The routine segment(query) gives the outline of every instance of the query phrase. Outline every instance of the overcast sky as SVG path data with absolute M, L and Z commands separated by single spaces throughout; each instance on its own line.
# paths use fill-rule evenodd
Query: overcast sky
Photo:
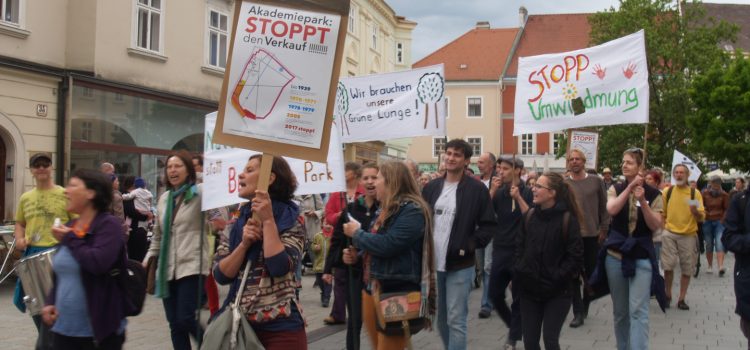
M 515 27 L 519 25 L 518 10 L 520 6 L 525 6 L 530 14 L 573 13 L 583 13 L 598 12 L 619 4 L 619 0 L 464 0 L 460 1 L 452 0 L 385 0 L 395 10 L 396 14 L 419 23 L 413 32 L 412 57 L 412 63 L 431 53 L 475 27 L 477 21 L 489 21 L 492 28 Z M 750 4 L 750 0 L 713 0 L 705 2 L 722 3 Z

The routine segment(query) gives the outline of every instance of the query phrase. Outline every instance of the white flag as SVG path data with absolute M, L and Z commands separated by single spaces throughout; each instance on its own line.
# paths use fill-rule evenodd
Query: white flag
M 672 166 L 671 170 L 674 170 L 674 167 L 679 164 L 683 164 L 687 166 L 690 172 L 689 176 L 688 181 L 698 181 L 702 173 L 694 161 L 689 158 L 680 152 L 676 150 L 674 150 Z M 672 176 L 671 183 L 673 185 L 675 185 L 675 181 Z

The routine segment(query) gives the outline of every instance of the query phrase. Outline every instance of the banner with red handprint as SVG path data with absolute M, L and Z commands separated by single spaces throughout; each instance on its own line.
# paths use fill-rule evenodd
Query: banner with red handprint
M 625 124 L 648 123 L 649 117 L 649 100 L 648 77 L 644 32 L 642 31 L 590 48 L 568 52 L 519 58 L 518 78 L 515 98 L 514 135 L 555 131 L 590 126 Z

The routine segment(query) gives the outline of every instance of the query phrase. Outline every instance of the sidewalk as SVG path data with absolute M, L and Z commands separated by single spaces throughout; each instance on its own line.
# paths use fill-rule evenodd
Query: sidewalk
M 664 350 L 689 349 L 746 349 L 747 344 L 739 329 L 739 318 L 734 313 L 734 298 L 732 270 L 734 260 L 732 254 L 727 255 L 727 275 L 723 278 L 702 271 L 698 279 L 692 279 L 687 301 L 691 308 L 688 312 L 670 308 L 665 315 L 659 310 L 656 301 L 652 301 L 650 324 L 650 344 L 652 349 Z M 569 314 L 561 335 L 562 349 L 615 349 L 615 341 L 612 326 L 611 300 L 606 297 L 593 303 L 585 325 L 577 329 L 569 328 L 567 324 L 573 316 Z M 325 326 L 323 320 L 330 310 L 320 307 L 319 289 L 313 289 L 314 275 L 305 275 L 303 279 L 301 301 L 308 324 L 309 350 L 345 349 L 345 326 Z M 169 330 L 160 300 L 148 296 L 144 312 L 140 315 L 129 319 L 127 338 L 125 349 L 171 349 Z M 3 343 L 2 349 L 19 350 L 33 349 L 36 331 L 29 316 L 18 312 L 12 303 L 13 284 L 6 281 L 0 288 L 0 333 Z M 505 341 L 507 330 L 495 313 L 488 319 L 477 318 L 482 289 L 474 289 L 470 296 L 470 311 L 468 317 L 468 349 L 499 349 Z M 413 337 L 414 349 L 443 349 L 437 331 L 422 331 Z M 363 332 L 361 339 L 362 349 L 371 349 L 368 336 Z

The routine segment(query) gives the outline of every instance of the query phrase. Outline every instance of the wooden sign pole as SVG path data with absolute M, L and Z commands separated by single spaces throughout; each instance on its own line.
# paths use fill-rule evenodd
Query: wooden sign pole
M 512 176 L 511 187 L 517 185 L 515 184 L 516 180 L 516 174 L 515 176 L 516 165 L 516 154 L 514 151 L 512 158 L 512 162 L 513 162 L 512 166 L 512 170 L 511 172 Z M 515 199 L 511 198 L 512 208 L 512 212 L 515 211 L 516 206 L 516 202 Z
M 263 153 L 261 158 L 260 171 L 257 185 L 256 189 L 262 191 L 268 191 L 273 160 L 274 156 L 268 153 Z M 260 220 L 257 213 L 253 212 L 252 218 L 255 220 Z

